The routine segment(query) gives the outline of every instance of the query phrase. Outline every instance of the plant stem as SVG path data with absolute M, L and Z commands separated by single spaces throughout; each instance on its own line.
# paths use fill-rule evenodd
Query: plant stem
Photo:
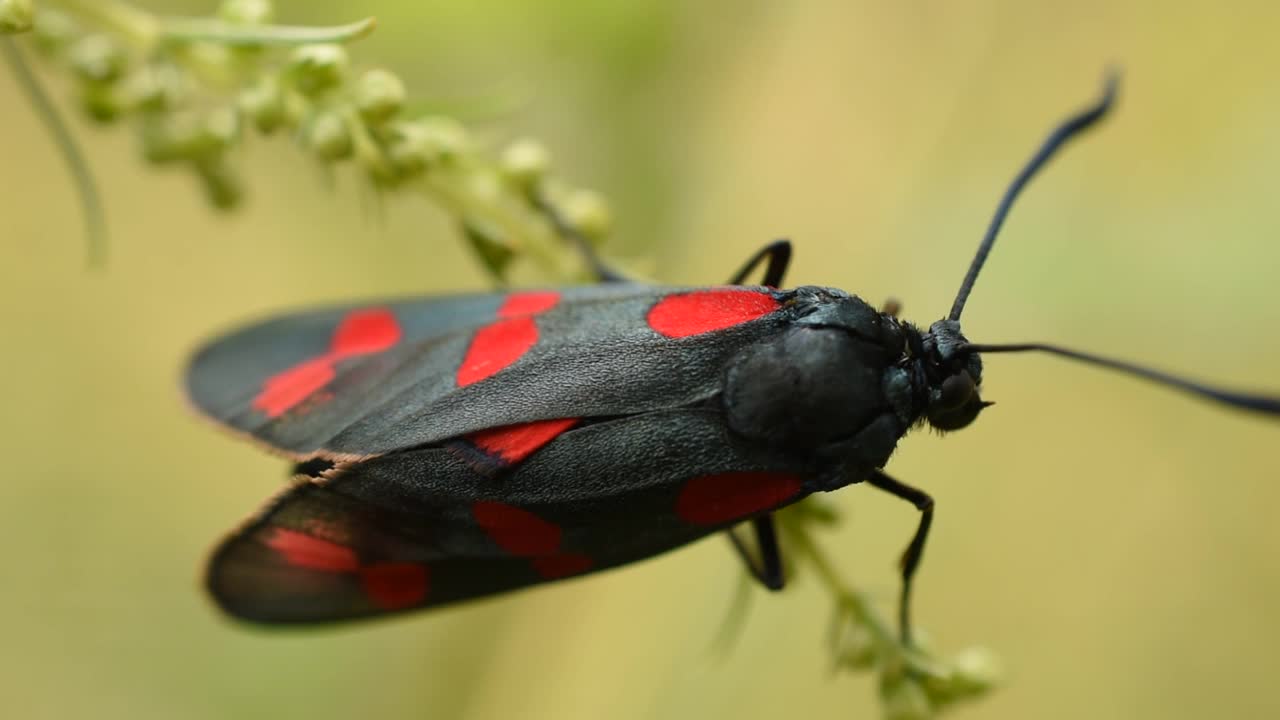
M 123 37 L 139 48 L 149 48 L 157 39 L 160 29 L 160 21 L 154 15 L 121 0 L 49 0 L 53 4 L 59 5 L 67 10 L 98 24 Z
M 0 47 L 19 84 L 27 95 L 37 113 L 51 134 L 70 171 L 83 207 L 87 245 L 87 262 L 90 267 L 99 267 L 106 262 L 106 227 L 105 214 L 96 182 L 82 152 L 64 119 L 35 76 L 17 44 L 9 37 L 0 37 Z
M 868 598 L 845 583 L 827 556 L 812 538 L 806 528 L 796 522 L 783 522 L 782 528 L 795 552 L 810 564 L 816 575 L 839 604 L 851 611 L 860 623 L 866 627 L 882 650 L 897 652 L 900 648 L 894 632 L 876 611 Z
M 367 35 L 376 28 L 376 18 L 369 17 L 345 25 L 326 27 L 285 26 L 278 25 L 262 26 L 249 26 L 233 24 L 214 19 L 196 18 L 170 18 L 162 20 L 160 26 L 160 36 L 162 40 L 178 42 L 211 42 L 227 46 L 297 45 L 316 43 L 342 43 L 358 39 Z

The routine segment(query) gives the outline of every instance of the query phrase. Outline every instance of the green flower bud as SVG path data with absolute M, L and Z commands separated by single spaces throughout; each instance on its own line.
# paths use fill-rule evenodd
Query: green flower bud
M 354 92 L 355 105 L 365 120 L 371 124 L 378 124 L 386 121 L 396 114 L 402 107 L 407 94 L 404 84 L 397 75 L 383 69 L 373 69 L 364 73 L 357 82 Z
M 60 11 L 41 8 L 36 15 L 33 35 L 38 49 L 42 52 L 51 55 L 59 52 L 79 34 L 79 29 L 72 17 Z
M 222 156 L 195 163 L 196 172 L 201 181 L 207 198 L 214 207 L 221 210 L 230 210 L 239 205 L 243 199 L 243 186 L 239 178 L 231 169 Z
M 188 79 L 180 68 L 168 63 L 153 63 L 143 67 L 129 76 L 124 83 L 123 93 L 127 106 L 138 111 L 155 113 L 169 111 L 181 105 L 190 90 Z
M 423 118 L 417 122 L 424 128 L 428 143 L 433 147 L 442 160 L 452 159 L 467 150 L 469 141 L 467 132 L 463 125 L 452 118 L 440 116 Z
M 81 108 L 91 120 L 104 124 L 111 123 L 118 119 L 123 109 L 122 103 L 115 87 L 109 84 L 91 82 L 82 84 L 80 91 L 80 100 Z
M 394 127 L 386 143 L 388 159 L 396 169 L 407 174 L 415 174 L 425 169 L 434 158 L 426 140 L 424 130 L 418 123 L 400 123 Z
M 241 130 L 241 123 L 239 114 L 234 107 L 223 107 L 214 110 L 204 117 L 200 132 L 200 139 L 206 152 L 218 154 L 236 144 L 240 138 Z
M 860 670 L 873 666 L 878 657 L 878 648 L 872 635 L 867 627 L 852 617 L 847 617 L 842 620 L 833 642 L 834 659 L 838 667 Z
M 602 240 L 610 231 L 612 224 L 612 215 L 602 195 L 588 190 L 576 190 L 569 194 L 563 203 L 561 210 L 566 220 L 583 236 L 593 241 Z
M 1002 668 L 997 656 L 987 648 L 973 647 L 962 651 L 953 661 L 952 674 L 953 694 L 957 696 L 971 696 L 985 693 L 999 684 L 1003 674 Z
M 78 76 L 84 81 L 100 83 L 112 83 L 120 77 L 126 66 L 126 58 L 124 52 L 109 36 L 98 34 L 84 37 L 75 42 L 71 48 L 70 55 L 72 66 Z
M 307 140 L 310 146 L 322 160 L 333 161 L 344 159 L 350 156 L 353 148 L 351 135 L 346 123 L 340 114 L 333 112 L 324 112 L 313 118 L 308 127 Z
M 34 8 L 32 0 L 0 0 L 0 33 L 11 34 L 25 32 L 32 29 L 34 25 Z
M 928 720 L 934 716 L 934 710 L 927 694 L 919 684 L 905 675 L 898 675 L 884 679 L 881 685 L 880 691 L 883 708 L 883 717 L 887 720 Z
M 462 224 L 463 233 L 485 268 L 498 281 L 505 281 L 507 268 L 515 256 L 515 252 L 498 232 L 482 222 L 473 220 L 464 220 Z
M 239 141 L 241 134 L 241 120 L 235 108 L 224 107 L 200 114 L 188 112 L 143 117 L 140 136 L 144 157 L 149 163 L 164 164 L 180 161 L 199 163 L 207 163 L 218 160 L 225 152 Z
M 466 181 L 466 192 L 479 202 L 488 205 L 493 205 L 500 202 L 503 194 L 503 187 L 500 179 L 495 173 L 484 171 L 478 171 L 470 174 Z
M 224 0 L 218 8 L 218 17 L 230 23 L 242 25 L 263 25 L 270 24 L 274 18 L 274 8 L 271 0 Z
M 403 172 L 410 174 L 419 172 L 434 164 L 449 160 L 465 150 L 467 145 L 466 131 L 457 121 L 442 117 L 433 117 L 410 122 L 397 123 L 391 130 L 391 136 L 388 142 L 388 156 L 395 167 Z
M 305 94 L 314 95 L 341 84 L 347 75 L 349 63 L 347 52 L 342 46 L 334 44 L 313 44 L 299 47 L 292 53 L 289 62 L 289 70 L 298 89 Z
M 242 91 L 238 99 L 240 109 L 262 133 L 269 134 L 283 125 L 287 117 L 283 93 L 276 77 L 265 76 L 251 86 Z
M 544 145 L 532 139 L 520 139 L 507 146 L 501 155 L 500 166 L 505 177 L 520 189 L 532 188 L 547 174 L 551 164 L 550 153 Z
M 195 150 L 199 128 L 191 115 L 187 114 L 144 117 L 142 124 L 140 136 L 144 159 L 154 164 L 166 164 L 181 160 L 193 160 L 196 156 Z

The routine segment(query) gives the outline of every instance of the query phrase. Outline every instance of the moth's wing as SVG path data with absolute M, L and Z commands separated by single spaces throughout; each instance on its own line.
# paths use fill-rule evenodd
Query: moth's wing
M 380 614 L 417 607 L 426 600 L 432 581 L 429 562 L 431 557 L 430 534 L 399 517 L 352 500 L 306 480 L 279 496 L 216 550 L 210 562 L 207 585 L 216 602 L 229 613 L 247 620 L 268 623 L 303 623 Z
M 642 292 L 641 286 L 604 286 L 510 293 L 483 293 L 371 302 L 302 311 L 252 323 L 207 342 L 193 354 L 185 375 L 186 393 L 197 410 L 217 422 L 254 436 L 294 455 L 307 455 L 319 445 L 308 439 L 332 437 L 369 406 L 368 399 L 355 391 L 362 383 L 375 383 L 405 363 L 432 361 L 430 346 L 441 338 L 473 332 L 503 314 L 532 313 L 557 303 L 597 297 L 624 296 Z M 322 405 L 328 412 L 314 412 Z
M 605 569 L 655 555 L 796 500 L 808 492 L 806 459 L 781 456 L 733 439 L 714 411 L 682 409 L 588 424 L 559 435 L 503 478 L 476 475 L 466 459 L 444 448 L 424 448 L 335 467 L 320 479 L 305 479 L 279 497 L 222 544 L 211 561 L 207 585 L 220 606 L 234 616 L 260 623 L 283 624 L 349 620 L 447 604 Z
M 472 296 L 307 313 L 252 326 L 211 343 L 196 354 L 188 373 L 188 388 L 195 405 L 208 416 L 296 457 L 360 458 L 435 443 L 477 431 L 544 420 L 625 415 L 698 403 L 718 391 L 724 364 L 742 347 L 779 331 L 786 323 L 783 294 L 761 288 L 680 289 L 639 285 L 602 285 L 560 290 Z

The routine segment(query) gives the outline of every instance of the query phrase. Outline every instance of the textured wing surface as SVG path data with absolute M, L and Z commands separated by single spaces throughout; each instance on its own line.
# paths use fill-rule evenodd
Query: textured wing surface
M 728 433 L 718 412 L 683 408 L 588 424 L 563 432 L 503 478 L 477 474 L 466 458 L 446 448 L 415 449 L 336 467 L 324 480 L 303 482 L 284 493 L 220 546 L 211 563 L 207 582 L 218 603 L 231 614 L 261 623 L 299 623 L 346 620 L 441 605 L 605 569 L 661 553 L 737 522 L 798 500 L 810 491 L 808 459 L 782 456 L 738 441 Z
M 363 457 L 425 445 L 487 429 L 558 418 L 610 417 L 683 406 L 704 400 L 717 392 L 724 363 L 741 347 L 779 331 L 789 317 L 784 293 L 757 288 L 668 288 L 640 285 L 600 285 L 560 290 L 462 296 L 321 310 L 265 321 L 216 340 L 197 352 L 186 375 L 189 393 L 198 409 L 216 420 L 296 456 Z

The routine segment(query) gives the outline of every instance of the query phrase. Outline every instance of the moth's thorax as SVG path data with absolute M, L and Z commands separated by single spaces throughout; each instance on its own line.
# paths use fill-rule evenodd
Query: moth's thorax
M 912 420 L 902 418 L 895 407 L 890 379 L 900 374 L 896 369 L 906 351 L 908 330 L 895 319 L 876 310 L 860 299 L 835 289 L 804 287 L 791 292 L 792 319 L 776 334 L 743 349 L 726 365 L 722 399 L 729 427 L 738 436 L 779 449 L 826 457 L 840 457 L 867 468 L 882 465 Z

